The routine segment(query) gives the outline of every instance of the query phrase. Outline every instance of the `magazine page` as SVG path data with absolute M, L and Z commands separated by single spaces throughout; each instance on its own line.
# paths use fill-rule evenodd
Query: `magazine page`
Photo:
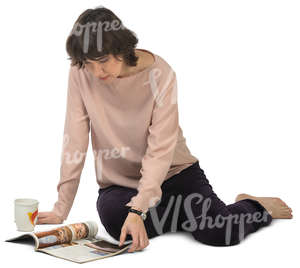
M 39 246 L 39 241 L 38 239 L 32 231 L 31 233 L 27 233 L 8 239 L 4 241 L 7 242 L 16 242 L 29 244 L 33 244 L 35 246 L 35 250 L 36 252 Z
M 120 254 L 126 252 L 129 248 L 131 244 L 124 245 L 120 247 L 117 245 L 108 242 L 102 239 L 93 238 L 83 239 L 71 242 L 72 243 L 57 245 L 37 250 L 51 255 L 60 258 L 78 263 L 83 263 L 105 258 Z
M 131 242 L 120 247 L 118 245 L 111 243 L 97 235 L 98 229 L 97 223 L 92 221 L 85 222 L 71 224 L 53 229 L 44 231 L 27 233 L 5 240 L 6 242 L 35 243 L 35 251 L 43 252 L 56 257 L 78 263 L 83 263 L 117 255 L 126 251 L 130 248 Z
M 38 249 L 46 248 L 51 247 L 57 245 L 68 244 L 72 244 L 73 241 L 75 241 L 86 238 L 92 238 L 96 236 L 98 229 L 97 223 L 90 221 L 78 223 L 71 224 L 54 229 L 48 231 L 40 232 L 35 233 L 39 241 L 39 245 Z
M 96 222 L 90 221 L 79 223 L 70 224 L 46 231 L 36 232 L 32 232 L 24 234 L 6 240 L 4 241 L 9 242 L 34 239 L 35 245 L 35 250 L 49 247 L 62 244 L 72 243 L 72 241 L 79 240 L 85 238 L 90 238 L 95 237 L 98 231 L 98 226 Z

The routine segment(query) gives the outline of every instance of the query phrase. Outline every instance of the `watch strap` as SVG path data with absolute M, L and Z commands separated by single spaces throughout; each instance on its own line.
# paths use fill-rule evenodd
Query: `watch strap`
M 143 220 L 145 220 L 145 216 L 146 214 L 141 211 L 131 208 L 129 208 L 128 212 L 132 212 L 137 214 L 141 216 Z

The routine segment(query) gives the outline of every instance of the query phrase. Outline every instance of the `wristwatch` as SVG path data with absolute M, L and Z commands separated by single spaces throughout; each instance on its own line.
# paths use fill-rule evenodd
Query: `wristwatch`
M 144 221 L 147 217 L 146 213 L 143 212 L 132 208 L 129 208 L 128 212 L 132 212 L 137 214 L 141 216 Z

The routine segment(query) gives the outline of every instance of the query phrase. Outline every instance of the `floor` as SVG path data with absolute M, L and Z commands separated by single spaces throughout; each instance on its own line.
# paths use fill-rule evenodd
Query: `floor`
M 168 233 L 161 236 L 150 239 L 150 243 L 148 247 L 141 252 L 128 253 L 105 259 L 83 264 L 98 267 L 100 261 L 104 262 L 106 267 L 115 266 L 121 262 L 123 266 L 139 267 L 145 263 L 146 267 L 165 264 L 180 267 L 188 264 L 205 264 L 213 267 L 221 265 L 233 267 L 262 267 L 267 266 L 280 267 L 284 267 L 297 261 L 297 254 L 299 250 L 298 242 L 292 238 L 299 237 L 299 227 L 296 216 L 292 220 L 280 219 L 274 219 L 270 226 L 264 227 L 256 232 L 251 234 L 247 237 L 238 245 L 227 247 L 215 247 L 202 244 L 194 240 L 190 234 L 181 232 L 177 233 Z M 2 263 L 9 263 L 9 265 L 23 265 L 25 260 L 32 267 L 40 265 L 45 262 L 50 265 L 63 264 L 65 268 L 74 264 L 74 263 L 50 256 L 46 254 L 34 251 L 33 245 L 28 245 L 4 242 L 2 241 L 21 233 L 14 230 L 14 225 L 6 232 L 1 233 L 1 255 Z M 99 224 L 98 236 L 111 242 L 116 242 L 105 230 L 101 223 L 98 219 L 93 219 Z M 40 225 L 36 227 L 35 231 L 41 231 L 51 229 L 54 225 Z M 73 222 L 71 217 L 65 224 Z M 131 258 L 134 257 L 134 263 Z

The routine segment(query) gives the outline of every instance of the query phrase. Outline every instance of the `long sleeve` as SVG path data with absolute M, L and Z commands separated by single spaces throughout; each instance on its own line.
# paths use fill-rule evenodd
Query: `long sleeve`
M 144 156 L 142 159 L 142 168 L 139 170 L 142 175 L 139 181 L 138 188 L 138 194 L 131 198 L 130 202 L 126 204 L 126 206 L 135 207 L 147 212 L 150 207 L 154 207 L 161 198 L 162 195 L 161 186 L 165 179 L 173 159 L 177 141 L 179 129 L 178 120 L 177 87 L 176 73 L 171 69 L 171 70 L 163 84 L 161 82 L 157 88 L 153 90 L 156 86 L 156 84 L 152 82 L 152 90 L 155 99 L 151 123 L 148 129 L 149 133 L 147 140 L 147 148 Z
M 81 96 L 78 72 L 74 67 L 70 66 L 67 96 L 67 104 L 64 129 L 63 146 L 61 155 L 60 178 L 58 185 L 57 184 L 58 199 L 54 206 L 52 211 L 57 215 L 63 219 L 66 220 L 73 204 L 74 199 L 77 192 L 83 167 L 85 160 L 89 142 L 90 120 Z

